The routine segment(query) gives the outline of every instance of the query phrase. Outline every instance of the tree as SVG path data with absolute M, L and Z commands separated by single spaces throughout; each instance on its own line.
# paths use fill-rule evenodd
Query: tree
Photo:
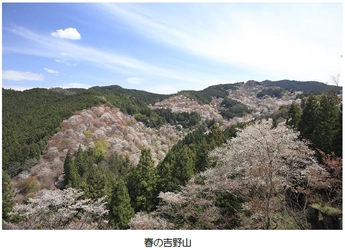
M 298 128 L 303 138 L 307 139 L 311 142 L 311 146 L 315 149 L 319 149 L 328 154 L 334 152 L 340 157 L 342 154 L 342 113 L 341 104 L 336 92 L 332 91 L 317 97 L 313 95 L 309 96 L 304 106 Z
M 178 185 L 186 185 L 195 172 L 194 168 L 195 162 L 195 154 L 189 147 L 185 145 L 180 152 L 179 157 L 178 155 L 176 163 L 172 171 L 172 175 L 173 179 L 176 179 L 175 183 L 178 183 Z
M 14 206 L 14 202 L 12 199 L 14 195 L 13 192 L 11 182 L 11 180 L 8 174 L 3 170 L 2 171 L 2 219 L 6 221 L 10 221 L 12 216 L 11 217 L 10 212 L 12 212 Z
M 299 124 L 302 112 L 302 110 L 300 106 L 294 102 L 293 102 L 290 107 L 288 111 L 288 116 L 286 120 L 286 125 L 294 129 L 297 129 Z
M 307 188 L 309 172 L 313 169 L 320 169 L 314 157 L 314 151 L 310 150 L 305 142 L 298 140 L 298 133 L 293 130 L 286 127 L 281 123 L 272 129 L 272 122 L 263 120 L 244 128 L 236 137 L 228 141 L 224 148 L 217 148 L 210 153 L 210 157 L 218 163 L 216 168 L 205 171 L 202 175 L 208 185 L 215 189 L 220 188 L 224 188 L 230 193 L 241 196 L 245 200 L 244 209 L 247 215 L 243 218 L 244 224 L 251 228 L 257 228 L 270 229 L 278 227 L 280 223 L 285 223 L 280 217 L 280 212 L 286 209 L 286 192 L 289 190 L 294 192 L 298 192 L 297 187 Z
M 72 188 L 68 188 L 63 190 L 42 190 L 37 193 L 34 198 L 29 198 L 26 204 L 16 204 L 14 208 L 14 215 L 19 215 L 21 218 L 21 222 L 14 224 L 8 223 L 4 224 L 6 229 L 95 229 L 104 227 L 107 223 L 104 219 L 108 212 L 103 201 L 105 197 L 102 197 L 96 200 L 82 199 L 83 192 L 77 190 Z
M 118 229 L 126 229 L 128 228 L 128 224 L 131 218 L 135 216 L 134 210 L 131 205 L 130 200 L 130 199 L 127 188 L 124 181 L 120 179 L 114 183 L 112 193 L 110 204 L 110 211 L 109 213 L 110 217 L 110 221 L 113 226 Z
M 317 127 L 319 123 L 319 112 L 320 114 L 319 104 L 317 99 L 315 95 L 310 95 L 306 101 L 305 105 L 302 112 L 300 121 L 298 125 L 298 129 L 300 132 L 302 137 L 307 139 L 313 142 L 316 141 L 318 130 L 317 132 Z
M 70 183 L 71 171 L 73 168 L 74 163 L 73 160 L 72 155 L 69 149 L 67 152 L 67 153 L 64 164 L 64 185 L 66 186 Z
M 320 107 L 319 118 L 319 123 L 317 127 L 317 137 L 313 142 L 316 147 L 329 154 L 332 152 L 334 152 L 337 145 L 334 145 L 334 143 L 339 126 L 338 119 L 341 114 L 340 110 L 338 106 L 340 102 L 339 98 L 335 92 L 329 92 L 329 93 L 322 95 L 319 102 Z M 339 127 L 342 128 L 342 126 Z
M 78 169 L 72 157 L 72 155 L 70 151 L 68 151 L 65 159 L 64 166 L 64 181 L 65 187 L 72 187 L 78 189 L 80 188 L 81 184 L 80 176 L 78 172 Z
M 138 212 L 135 216 L 135 217 L 130 220 L 129 225 L 130 229 L 133 230 L 166 230 L 173 229 L 173 224 L 170 223 L 166 220 L 160 217 L 155 217 L 151 214 L 147 214 L 143 212 Z
M 78 171 L 79 176 L 82 178 L 87 171 L 88 167 L 88 165 L 85 152 L 83 150 L 80 145 L 79 147 L 75 158 L 75 162 L 74 163 Z
M 130 196 L 131 197 L 132 205 L 136 212 L 143 211 L 149 211 L 153 210 L 156 203 L 156 195 L 157 177 L 156 168 L 154 167 L 154 163 L 152 159 L 151 150 L 148 148 L 143 148 L 141 152 L 141 157 L 137 166 L 130 169 L 130 171 L 127 177 L 127 185 Z
M 99 167 L 95 164 L 93 164 L 92 168 L 91 168 L 87 178 L 87 187 L 86 196 L 92 199 L 94 199 L 102 197 L 106 194 L 106 178 Z

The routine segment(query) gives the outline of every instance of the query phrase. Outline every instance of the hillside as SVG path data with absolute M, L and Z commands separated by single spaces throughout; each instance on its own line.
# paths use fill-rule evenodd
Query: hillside
M 3 170 L 10 176 L 16 202 L 21 202 L 34 195 L 41 189 L 55 190 L 67 187 L 77 187 L 85 191 L 88 197 L 100 197 L 99 194 L 113 196 L 112 187 L 120 180 L 124 181 L 134 212 L 144 211 L 151 212 L 159 203 L 158 194 L 163 191 L 181 191 L 191 178 L 214 166 L 209 156 L 210 152 L 236 136 L 237 128 L 241 128 L 257 120 L 271 118 L 276 124 L 295 119 L 291 112 L 293 105 L 298 105 L 301 113 L 307 105 L 310 93 L 318 93 L 318 103 L 334 102 L 333 115 L 329 113 L 334 119 L 325 118 L 327 122 L 314 127 L 320 130 L 327 129 L 329 139 L 309 138 L 310 130 L 301 130 L 303 136 L 312 140 L 316 147 L 332 149 L 338 156 L 342 151 L 338 144 L 342 130 L 339 108 L 341 88 L 316 82 L 300 82 L 283 80 L 275 82 L 269 81 L 214 85 L 200 91 L 184 91 L 171 95 L 161 95 L 142 91 L 126 89 L 119 86 L 94 87 L 89 89 L 34 89 L 21 92 L 3 89 Z M 70 153 L 72 164 L 70 168 L 78 168 L 76 176 L 68 175 L 68 178 L 78 178 L 66 182 L 66 160 Z M 99 193 L 95 194 L 93 175 L 103 180 Z M 141 171 L 139 166 L 148 167 L 147 172 L 153 172 L 151 177 Z M 80 169 L 83 164 L 87 170 L 86 174 Z M 303 117 L 300 112 L 298 119 L 312 119 Z M 329 89 L 337 91 L 330 95 Z M 143 178 L 148 180 L 141 184 Z

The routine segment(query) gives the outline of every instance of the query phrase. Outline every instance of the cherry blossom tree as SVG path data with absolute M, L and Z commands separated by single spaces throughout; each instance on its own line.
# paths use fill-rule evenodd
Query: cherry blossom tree
M 167 221 L 167 220 L 155 215 L 151 214 L 147 214 L 143 212 L 139 212 L 134 216 L 136 217 L 132 218 L 128 224 L 131 230 L 166 230 L 173 229 L 173 224 Z
M 44 189 L 38 192 L 33 198 L 29 198 L 26 204 L 16 204 L 13 213 L 21 217 L 21 221 L 17 224 L 6 223 L 5 229 L 93 229 L 100 228 L 108 223 L 104 220 L 105 216 L 108 212 L 105 206 L 104 197 L 96 200 L 86 199 L 82 199 L 83 192 L 77 190 L 72 188 L 68 188 L 63 190 L 46 190 Z
M 238 133 L 236 137 L 228 141 L 225 146 L 217 148 L 210 153 L 210 157 L 217 163 L 216 168 L 208 170 L 202 173 L 205 183 L 213 189 L 224 188 L 229 192 L 234 194 L 241 195 L 245 201 L 243 207 L 247 216 L 243 217 L 244 223 L 249 228 L 273 229 L 278 227 L 278 223 L 282 220 L 281 213 L 289 206 L 286 206 L 287 199 L 286 192 L 299 193 L 301 189 L 307 189 L 309 184 L 310 170 L 317 171 L 320 169 L 314 156 L 315 152 L 309 149 L 306 143 L 298 139 L 298 132 L 288 128 L 282 123 L 273 129 L 271 121 L 262 120 L 246 127 Z

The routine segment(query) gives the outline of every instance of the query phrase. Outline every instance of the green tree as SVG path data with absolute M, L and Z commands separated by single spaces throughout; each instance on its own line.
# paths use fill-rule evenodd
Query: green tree
M 210 146 L 214 148 L 214 147 L 221 146 L 226 140 L 224 134 L 219 127 L 219 125 L 217 124 L 215 124 L 211 126 L 210 131 L 207 138 L 207 141 Z
M 196 162 L 195 167 L 197 172 L 199 173 L 204 171 L 210 167 L 211 165 L 211 163 L 209 159 L 208 154 L 211 148 L 211 147 L 207 142 L 205 138 L 201 143 L 196 153 L 197 154 L 196 158 Z
M 157 176 L 158 174 L 157 189 L 156 191 L 157 195 L 160 191 L 165 192 L 172 192 L 178 189 L 178 184 L 172 175 L 172 171 L 174 164 L 171 160 L 167 160 L 165 161 L 160 163 L 157 167 Z M 168 156 L 169 154 L 171 155 L 169 151 Z
M 340 101 L 336 93 L 334 92 L 330 92 L 317 97 L 313 95 L 309 96 L 304 106 L 298 128 L 302 137 L 310 141 L 314 149 L 319 149 L 326 153 L 336 152 L 339 157 L 341 155 L 342 147 L 342 113 Z
M 106 192 L 106 178 L 99 167 L 95 164 L 93 164 L 88 175 L 87 180 L 87 185 L 86 196 L 89 198 L 94 199 L 99 198 L 105 196 Z
M 154 163 L 152 159 L 151 150 L 148 148 L 143 148 L 141 152 L 141 157 L 137 166 L 131 169 L 127 178 L 127 185 L 130 196 L 131 197 L 132 205 L 135 210 L 135 212 L 144 211 L 148 212 L 153 210 L 157 200 L 156 194 L 157 178 L 156 168 L 154 167 Z
M 320 107 L 317 99 L 315 95 L 310 95 L 307 99 L 304 107 L 302 113 L 300 121 L 298 126 L 298 130 L 300 131 L 302 137 L 308 139 L 313 142 L 316 141 L 318 130 L 317 132 L 317 127 L 319 123 L 319 121 Z
M 11 219 L 10 211 L 11 212 L 12 212 L 14 205 L 14 201 L 12 200 L 13 196 L 13 192 L 11 182 L 11 180 L 8 174 L 3 170 L 2 171 L 2 219 L 5 221 L 10 221 Z
M 75 165 L 78 171 L 78 175 L 79 173 L 80 177 L 83 177 L 84 175 L 87 171 L 88 167 L 88 163 L 86 158 L 86 154 L 85 153 L 81 147 L 82 146 L 79 146 L 75 159 Z
M 74 162 L 73 161 L 72 155 L 69 149 L 67 152 L 67 153 L 64 164 L 64 185 L 66 186 L 70 183 L 71 173 L 71 169 L 73 169 Z
M 128 224 L 131 218 L 135 216 L 134 210 L 131 205 L 130 199 L 127 187 L 126 188 L 125 182 L 121 179 L 120 179 L 113 184 L 112 194 L 110 202 L 110 210 L 109 214 L 110 216 L 110 224 L 117 229 L 126 229 L 128 228 Z
M 301 118 L 302 110 L 300 106 L 294 102 L 293 102 L 290 107 L 288 111 L 288 116 L 286 120 L 286 125 L 290 126 L 292 128 L 297 129 Z
M 319 102 L 320 106 L 319 119 L 319 123 L 317 127 L 318 132 L 314 142 L 318 148 L 327 153 L 334 152 L 335 146 L 333 143 L 335 139 L 337 133 L 338 125 L 338 118 L 340 115 L 340 111 L 338 107 L 339 102 L 336 93 L 331 92 L 326 95 L 322 95 Z
M 65 187 L 72 187 L 78 189 L 80 188 L 81 182 L 77 167 L 72 157 L 72 155 L 70 151 L 68 151 L 65 159 L 64 166 L 64 181 Z
M 172 170 L 172 175 L 174 179 L 179 180 L 176 182 L 180 185 L 184 185 L 188 182 L 195 172 L 194 168 L 195 164 L 195 152 L 193 152 L 190 148 L 185 145 L 180 152 L 179 156 L 177 160 L 176 164 Z

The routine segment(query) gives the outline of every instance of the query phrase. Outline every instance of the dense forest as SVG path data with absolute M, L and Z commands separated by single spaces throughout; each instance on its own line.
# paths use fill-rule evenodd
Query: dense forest
M 96 87 L 89 89 L 32 89 L 21 92 L 2 88 L 3 106 L 3 133 L 2 204 L 3 228 L 8 229 L 338 229 L 342 228 L 342 100 L 339 95 L 340 87 L 328 87 L 321 83 L 285 81 L 275 82 L 271 81 L 216 85 L 200 91 L 182 91 L 178 93 L 207 106 L 215 98 L 220 98 L 218 110 L 223 120 L 207 119 L 196 110 L 192 112 L 176 112 L 169 108 L 152 108 L 153 104 L 173 96 L 153 94 L 143 91 L 124 89 L 118 86 Z M 21 184 L 22 190 L 14 190 L 11 181 L 37 164 L 50 138 L 60 130 L 62 122 L 77 112 L 102 105 L 115 108 L 153 131 L 162 131 L 167 124 L 185 135 L 172 146 L 158 163 L 153 159 L 153 153 L 150 147 L 142 146 L 138 163 L 133 163 L 129 154 L 110 153 L 106 140 L 97 139 L 92 142 L 93 147 L 79 146 L 77 150 L 66 147 L 63 162 L 63 179 L 55 189 L 50 190 L 41 188 L 38 178 L 28 176 Z M 230 98 L 229 91 L 237 91 L 239 87 L 250 88 L 253 84 L 258 90 L 255 95 L 258 100 L 268 96 L 273 100 L 278 100 L 295 91 L 300 91 L 299 99 L 294 100 L 288 105 L 281 105 L 276 110 L 256 116 L 251 116 L 253 110 L 243 100 Z M 230 123 L 235 117 L 251 117 L 241 122 Z M 83 134 L 90 139 L 95 135 L 86 129 Z M 14 199 L 15 194 L 24 197 L 20 203 Z

